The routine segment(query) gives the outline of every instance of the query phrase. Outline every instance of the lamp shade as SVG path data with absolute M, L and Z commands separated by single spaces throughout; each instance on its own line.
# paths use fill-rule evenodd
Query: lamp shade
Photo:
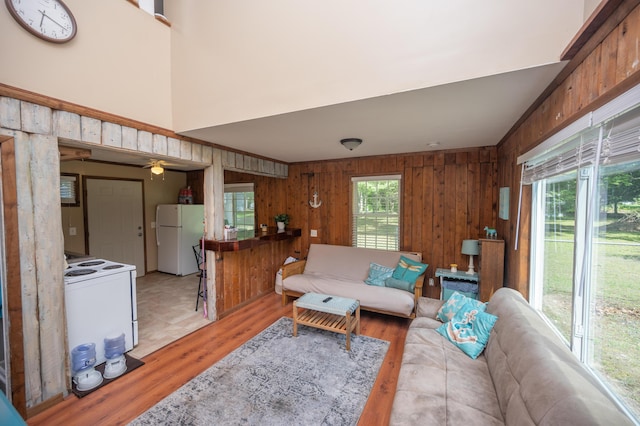
M 152 168 L 151 166 L 151 172 L 156 175 L 159 175 L 163 173 L 164 172 L 164 168 L 160 166 L 156 165 L 155 164 Z
M 461 253 L 467 255 L 478 255 L 479 253 L 479 244 L 478 240 L 463 240 Z
M 345 138 L 347 139 L 342 139 L 340 142 L 344 147 L 351 151 L 352 150 L 356 148 L 362 143 L 362 139 L 358 138 Z

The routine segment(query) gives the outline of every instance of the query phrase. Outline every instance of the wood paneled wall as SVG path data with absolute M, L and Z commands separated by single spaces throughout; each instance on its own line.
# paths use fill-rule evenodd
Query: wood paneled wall
M 451 262 L 467 266 L 468 258 L 460 253 L 462 239 L 481 237 L 484 226 L 495 227 L 497 196 L 497 150 L 493 147 L 453 151 L 444 151 L 290 164 L 289 177 L 286 182 L 287 211 L 291 216 L 291 226 L 302 229 L 302 236 L 296 243 L 296 249 L 303 258 L 306 254 L 310 243 L 319 243 L 345 245 L 351 245 L 351 178 L 355 176 L 368 176 L 398 174 L 402 175 L 401 234 L 401 250 L 418 252 L 422 254 L 424 262 L 428 263 L 427 277 L 433 277 L 437 267 L 447 267 Z M 425 296 L 440 297 L 437 279 L 434 287 L 425 286 Z M 308 205 L 316 190 L 323 205 L 316 209 Z M 318 237 L 309 237 L 312 229 L 318 231 Z
M 599 107 L 640 82 L 637 46 L 640 39 L 640 8 L 638 0 L 622 2 L 599 28 L 588 28 L 584 31 L 593 34 L 548 90 L 548 94 L 531 113 L 522 118 L 520 122 L 498 146 L 498 185 L 511 187 L 510 221 L 498 221 L 497 228 L 499 236 L 504 238 L 507 246 L 505 284 L 520 291 L 523 295 L 528 296 L 531 195 L 530 187 L 523 188 L 518 251 L 515 250 L 516 227 L 521 167 L 517 165 L 517 158 L 578 118 Z M 607 2 L 602 2 L 601 9 L 605 8 Z
M 225 312 L 228 301 L 235 304 L 246 290 L 238 274 L 242 274 L 250 286 L 256 286 L 255 279 L 246 273 L 254 268 L 251 259 L 258 255 L 267 255 L 275 268 L 262 276 L 265 282 L 259 285 L 258 294 L 263 290 L 263 285 L 273 288 L 273 277 L 281 262 L 289 255 L 304 258 L 311 243 L 351 245 L 351 178 L 355 176 L 369 176 L 398 174 L 402 176 L 402 199 L 401 250 L 420 252 L 428 265 L 427 277 L 434 277 L 436 268 L 448 267 L 451 262 L 466 267 L 469 258 L 460 253 L 462 239 L 482 237 L 484 226 L 495 227 L 497 215 L 497 151 L 495 146 L 462 150 L 429 152 L 290 164 L 288 179 L 282 179 L 225 171 L 225 183 L 254 182 L 257 223 L 273 224 L 273 215 L 284 212 L 291 216 L 290 227 L 302 228 L 302 237 L 274 253 L 241 253 L 235 256 L 225 253 L 224 274 L 225 294 L 217 293 L 227 301 L 218 300 L 219 312 Z M 434 287 L 425 286 L 425 296 L 439 297 L 439 283 L 436 279 Z M 315 190 L 323 204 L 317 210 L 309 206 Z M 193 182 L 195 196 L 199 172 L 191 172 L 187 182 Z M 318 230 L 318 237 L 310 237 L 310 230 Z M 235 283 L 230 286 L 225 285 L 230 280 Z
M 237 251 L 221 252 L 221 258 L 216 260 L 216 281 L 217 285 L 216 298 L 216 304 L 218 319 L 222 318 L 264 294 L 274 291 L 276 273 L 291 251 L 292 241 L 288 240 L 268 243 L 251 249 Z

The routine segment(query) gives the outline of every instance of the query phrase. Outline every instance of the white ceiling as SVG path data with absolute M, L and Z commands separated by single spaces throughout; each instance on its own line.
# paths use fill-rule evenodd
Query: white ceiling
M 280 0 L 248 9 L 237 2 L 179 2 L 168 8 L 171 15 L 171 123 L 167 126 L 179 134 L 232 149 L 288 163 L 489 146 L 496 146 L 566 65 L 556 59 L 583 22 L 584 0 L 526 2 L 501 0 L 491 7 L 469 0 L 444 4 L 411 0 L 400 6 L 383 1 L 367 2 L 367 13 L 363 13 L 364 2 L 324 2 L 310 10 L 308 4 L 290 0 Z M 141 165 L 154 158 L 129 156 L 94 148 L 92 159 Z M 362 138 L 364 143 L 351 152 L 338 143 L 344 138 Z M 175 162 L 178 170 L 202 168 L 202 164 Z M 347 24 L 358 21 L 357 31 Z
M 560 62 L 537 67 L 434 87 L 278 115 L 184 132 L 181 134 L 219 145 L 289 163 L 356 157 L 488 146 L 495 146 L 562 69 L 565 64 Z M 159 157 L 134 155 L 128 152 L 92 147 L 91 159 L 143 167 Z M 172 160 L 164 167 L 184 171 L 202 169 L 204 165 L 187 161 Z M 340 139 L 354 137 L 363 139 L 363 143 L 352 152 L 340 145 Z M 64 145 L 78 145 L 65 140 Z
M 181 134 L 228 147 L 286 162 L 296 162 L 450 149 L 496 145 L 513 125 L 563 68 L 564 64 L 560 62 L 532 68 L 428 88 L 251 120 L 188 131 Z M 363 143 L 352 152 L 340 145 L 340 139 L 354 137 L 363 139 Z

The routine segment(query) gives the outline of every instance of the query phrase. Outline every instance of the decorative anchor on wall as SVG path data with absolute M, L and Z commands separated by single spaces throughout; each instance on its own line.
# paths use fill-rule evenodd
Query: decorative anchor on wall
M 313 194 L 313 200 L 309 200 L 309 205 L 313 208 L 317 208 L 321 206 L 322 205 L 322 201 L 318 199 L 319 195 L 317 190 L 318 186 L 318 178 L 314 172 L 311 172 L 307 173 L 303 173 L 300 175 L 305 175 L 309 178 L 308 185 L 308 189 L 309 189 L 311 178 L 315 178 L 315 190 Z
M 313 208 L 317 208 L 321 206 L 322 205 L 322 201 L 318 201 L 318 193 L 316 190 L 313 195 L 313 201 L 309 200 L 309 205 Z

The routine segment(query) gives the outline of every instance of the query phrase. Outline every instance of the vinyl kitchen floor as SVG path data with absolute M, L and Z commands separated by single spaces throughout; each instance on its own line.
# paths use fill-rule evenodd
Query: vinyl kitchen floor
M 139 336 L 139 344 L 128 354 L 139 359 L 176 340 L 212 322 L 203 317 L 202 301 L 200 301 L 198 311 L 195 311 L 196 296 L 198 284 L 198 274 L 181 277 L 158 272 L 152 272 L 136 280 Z

